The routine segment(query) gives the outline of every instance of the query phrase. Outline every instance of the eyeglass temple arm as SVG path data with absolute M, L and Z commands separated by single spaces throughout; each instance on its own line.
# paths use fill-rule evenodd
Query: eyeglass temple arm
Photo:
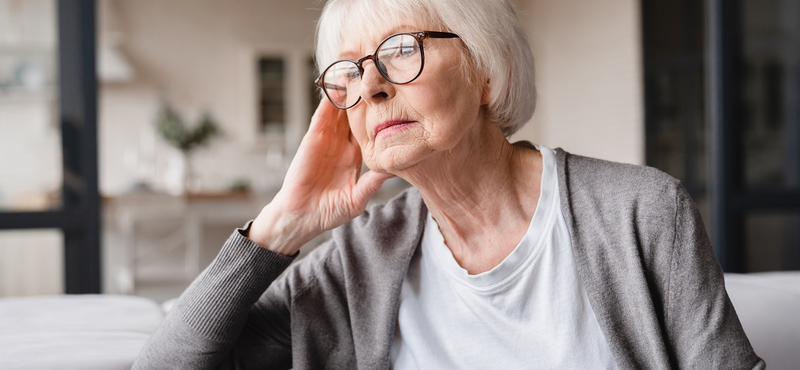
M 333 84 L 327 83 L 325 83 L 325 89 L 327 90 L 342 91 L 346 91 L 347 89 L 345 87 Z
M 448 32 L 429 31 L 425 31 L 424 33 L 427 37 L 432 38 L 458 38 L 460 37 L 456 34 Z
M 323 83 L 320 76 L 315 80 L 314 84 L 319 88 L 333 90 L 345 91 L 346 89 L 347 88 L 338 85 L 327 83 Z

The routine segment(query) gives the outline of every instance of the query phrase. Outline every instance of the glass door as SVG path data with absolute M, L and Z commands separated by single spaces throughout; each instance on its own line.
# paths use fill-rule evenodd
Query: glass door
M 97 175 L 97 148 L 95 50 L 95 5 L 93 1 L 71 0 L 0 0 L 0 277 L 3 283 L 0 289 L 0 296 L 65 293 L 100 293 L 99 215 L 100 211 Z

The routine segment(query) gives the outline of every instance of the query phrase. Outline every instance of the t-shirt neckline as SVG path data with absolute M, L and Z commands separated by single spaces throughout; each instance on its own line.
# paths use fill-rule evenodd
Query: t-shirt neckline
M 537 258 L 543 248 L 543 242 L 552 229 L 554 219 L 556 214 L 558 190 L 556 171 L 555 154 L 551 149 L 538 145 L 534 146 L 542 153 L 543 163 L 543 168 L 540 189 L 540 197 L 533 216 L 526 233 L 511 253 L 499 264 L 490 270 L 479 274 L 471 275 L 458 264 L 449 248 L 445 245 L 444 240 L 436 222 L 429 211 L 424 232 L 423 254 L 433 255 L 433 261 L 453 279 L 473 289 L 480 291 L 495 291 L 509 284 Z

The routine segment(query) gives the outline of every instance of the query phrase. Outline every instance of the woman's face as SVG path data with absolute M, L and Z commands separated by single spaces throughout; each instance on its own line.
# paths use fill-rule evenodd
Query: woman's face
M 351 131 L 361 147 L 364 161 L 370 169 L 392 173 L 406 169 L 455 147 L 469 130 L 481 121 L 483 84 L 469 83 L 461 68 L 462 53 L 459 39 L 444 39 L 428 38 L 423 41 L 424 57 L 424 67 L 419 77 L 412 82 L 404 85 L 392 85 L 380 75 L 372 61 L 365 61 L 360 90 L 361 102 L 347 111 Z M 376 30 L 371 34 L 349 40 L 343 45 L 340 57 L 356 60 L 365 55 L 374 53 L 376 47 L 385 37 L 398 32 L 430 30 L 411 26 L 399 26 Z

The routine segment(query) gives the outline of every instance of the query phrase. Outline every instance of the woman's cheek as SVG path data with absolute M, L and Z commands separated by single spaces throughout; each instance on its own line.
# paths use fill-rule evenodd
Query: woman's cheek
M 347 111 L 348 119 L 349 126 L 352 133 L 358 142 L 359 144 L 363 146 L 365 129 L 364 128 L 365 122 L 362 115 L 356 114 L 353 107 Z
M 366 145 L 368 139 L 366 135 L 366 131 L 363 124 L 359 123 L 351 124 L 351 131 L 356 140 L 362 148 Z

